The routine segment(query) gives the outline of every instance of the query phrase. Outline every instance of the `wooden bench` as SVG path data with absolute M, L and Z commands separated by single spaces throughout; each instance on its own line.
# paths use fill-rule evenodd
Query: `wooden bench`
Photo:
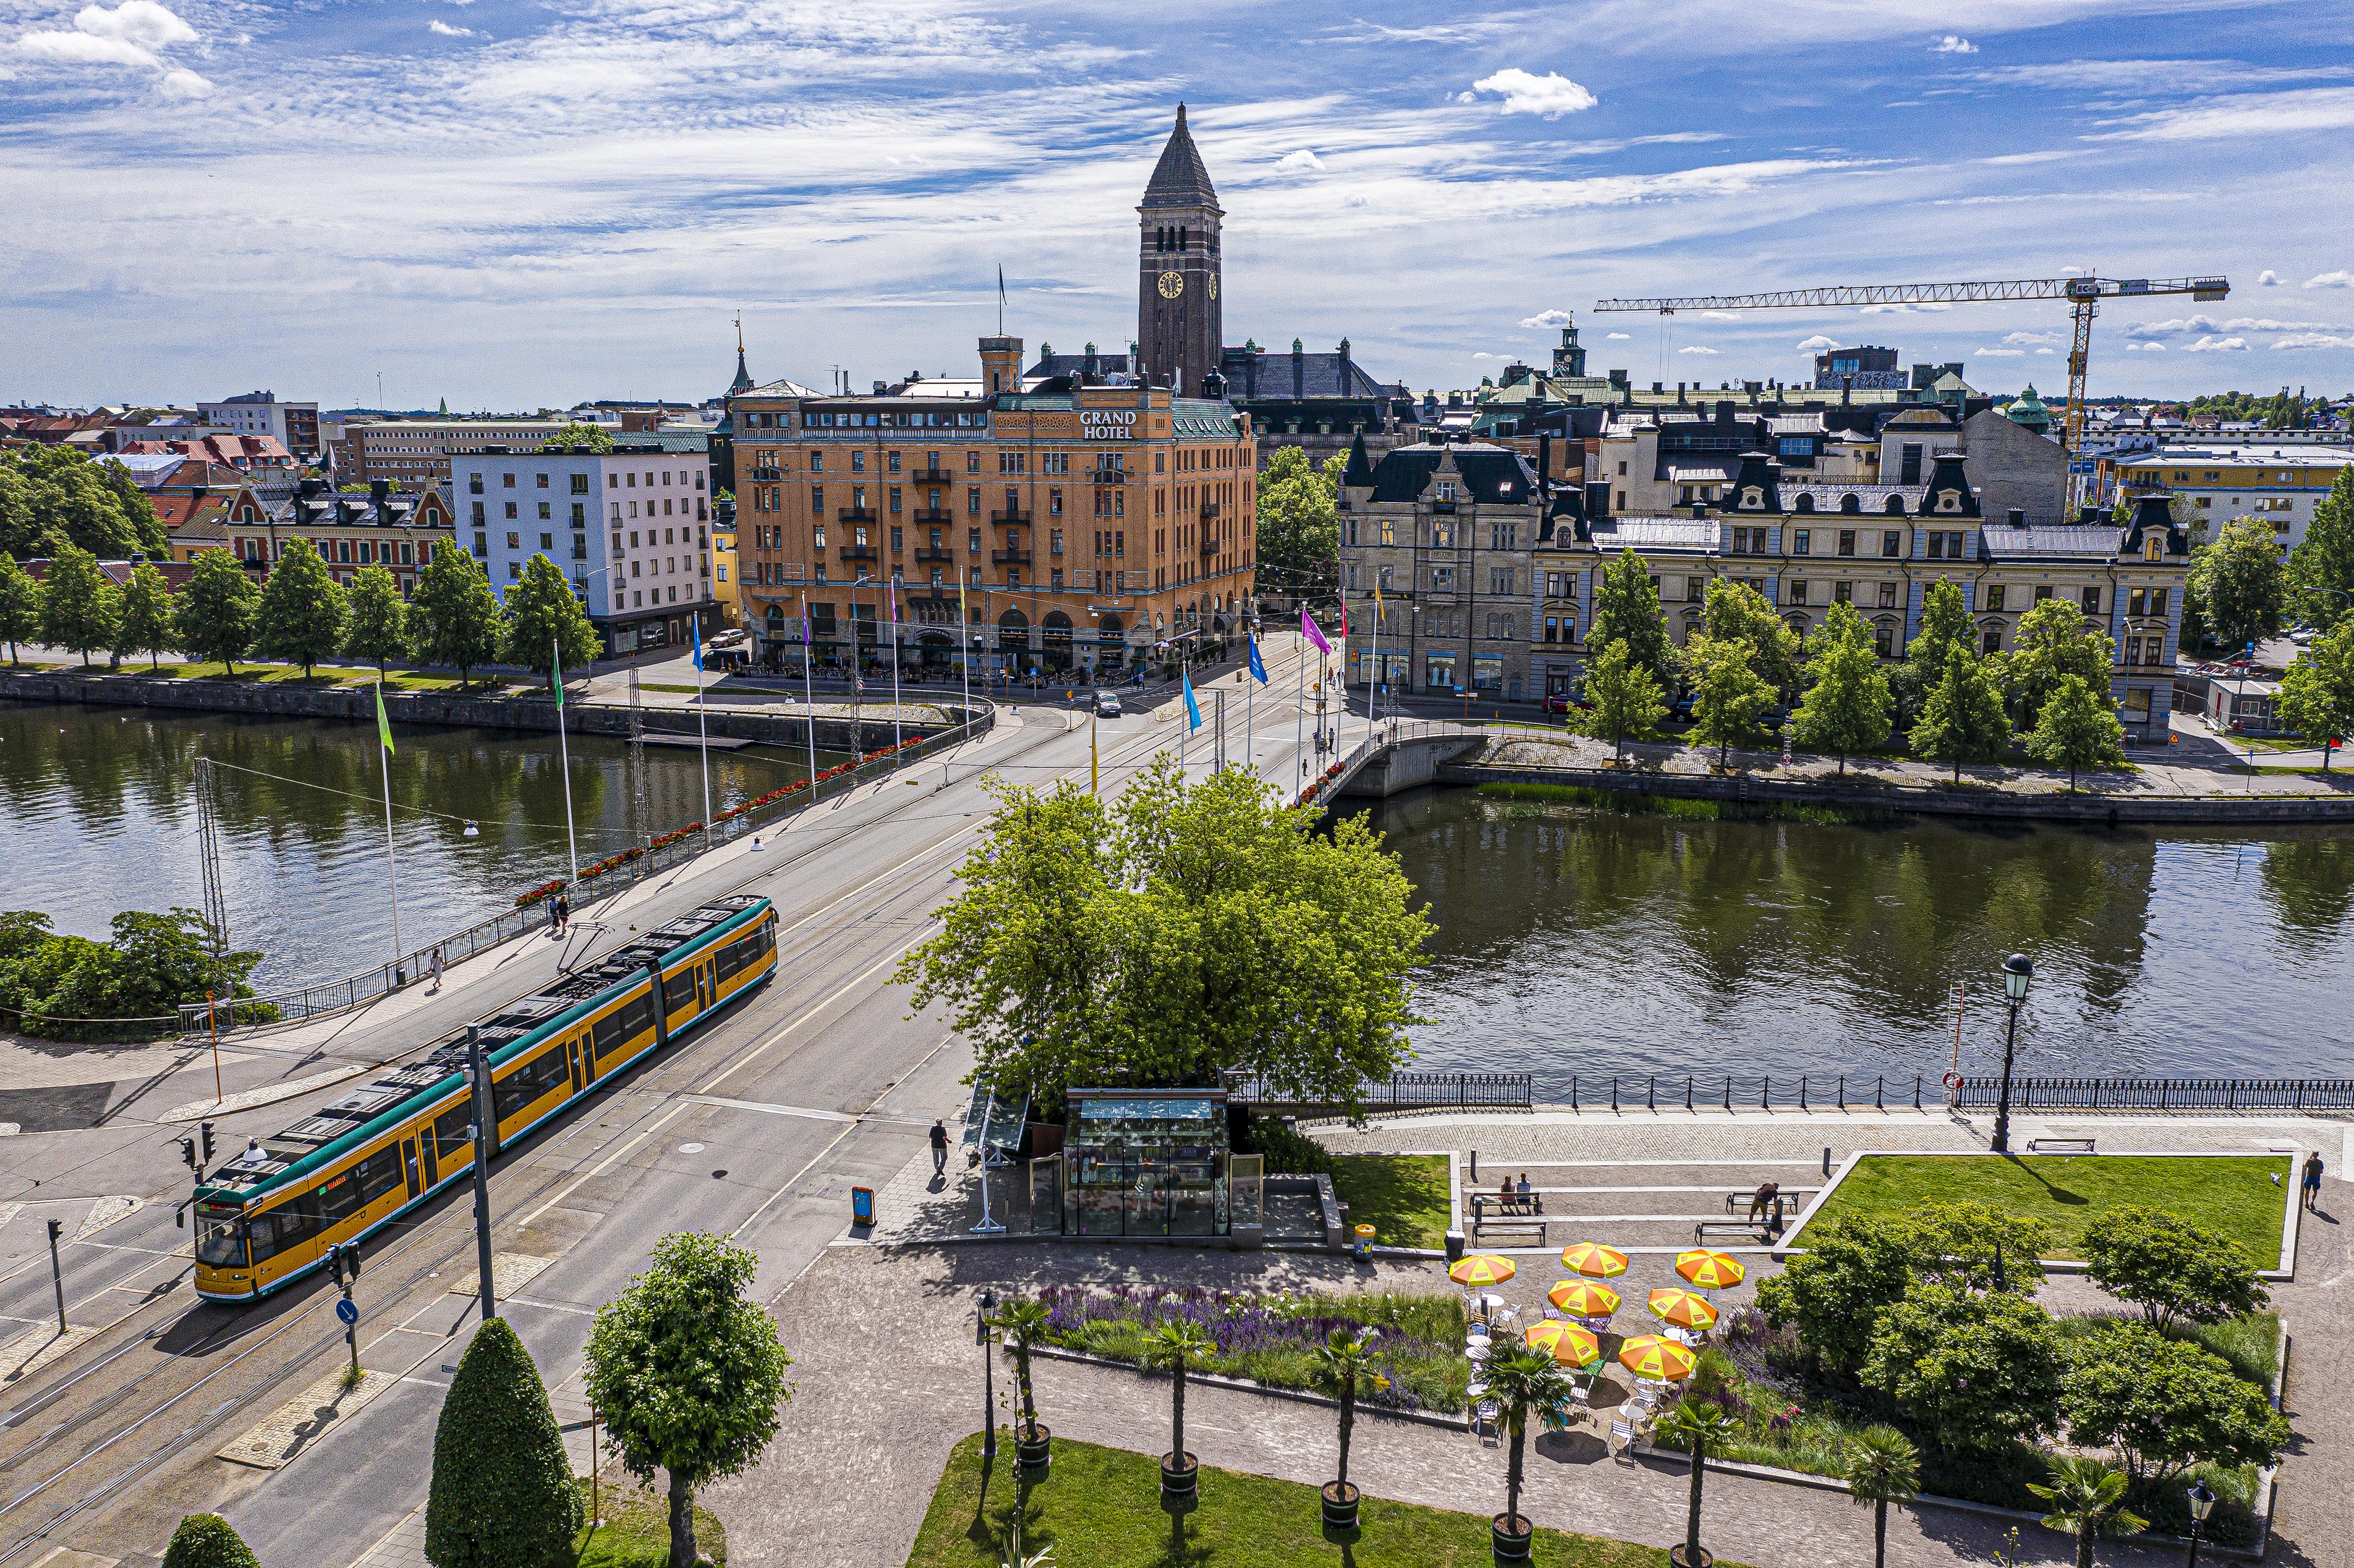
M 2043 1138 L 2028 1139 L 2027 1151 L 2031 1154 L 2050 1153 L 2094 1154 L 2096 1150 L 2094 1138 Z
M 1532 1192 L 1528 1198 L 1515 1197 L 1509 1199 L 1494 1193 L 1472 1193 L 1471 1197 L 1475 1219 L 1491 1214 L 1500 1217 L 1542 1215 L 1542 1199 Z
M 1721 1233 L 1754 1239 L 1766 1230 L 1767 1223 L 1762 1220 L 1756 1223 L 1704 1221 L 1694 1224 L 1696 1245 L 1705 1245 L 1711 1235 Z
M 1783 1200 L 1786 1213 L 1793 1213 L 1804 1207 L 1804 1198 L 1817 1192 L 1819 1188 L 1783 1188 L 1779 1194 Z M 1730 1192 L 1726 1195 L 1725 1209 L 1728 1213 L 1745 1211 L 1754 1194 L 1754 1189 Z
M 1546 1222 L 1541 1218 L 1526 1217 L 1486 1217 L 1474 1214 L 1472 1240 L 1475 1245 L 1485 1245 L 1492 1233 L 1501 1233 L 1500 1239 L 1517 1237 L 1537 1247 L 1547 1246 Z

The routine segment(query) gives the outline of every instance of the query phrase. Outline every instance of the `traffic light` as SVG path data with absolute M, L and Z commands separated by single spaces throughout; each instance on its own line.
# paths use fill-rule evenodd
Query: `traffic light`
M 200 1123 L 201 1149 L 202 1157 L 205 1163 L 209 1164 L 213 1157 L 215 1145 L 214 1129 L 215 1124 L 208 1119 Z
M 357 1243 L 344 1243 L 332 1245 L 327 1256 L 332 1275 L 337 1286 L 348 1294 L 359 1277 L 360 1258 Z
M 182 1152 L 184 1161 L 193 1172 L 200 1170 L 196 1139 L 184 1137 L 177 1140 Z

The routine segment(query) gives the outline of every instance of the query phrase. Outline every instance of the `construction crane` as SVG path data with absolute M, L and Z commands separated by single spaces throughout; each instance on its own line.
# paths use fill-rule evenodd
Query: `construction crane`
M 2109 279 L 2087 276 L 2052 279 L 1918 284 L 1839 286 L 1723 296 L 1601 300 L 1595 308 L 1599 312 L 1644 312 L 1670 315 L 1684 310 L 1721 311 L 2063 299 L 2071 302 L 2073 342 L 2069 360 L 2069 385 L 2062 445 L 2072 471 L 2081 445 L 2092 325 L 2100 298 L 2190 294 L 2195 302 L 2220 302 L 2229 295 L 2228 280 L 2220 276 L 2169 279 Z

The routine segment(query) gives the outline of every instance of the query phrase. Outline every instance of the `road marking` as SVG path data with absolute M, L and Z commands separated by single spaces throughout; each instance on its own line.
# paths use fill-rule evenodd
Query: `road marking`
M 928 1123 L 917 1118 L 881 1116 L 872 1112 L 854 1115 L 836 1111 L 751 1101 L 699 1094 L 690 1094 L 679 1097 L 694 1103 L 772 1115 L 833 1122 L 877 1121 L 914 1127 L 926 1127 Z
M 1754 1168 L 1770 1166 L 1799 1166 L 1820 1169 L 1820 1159 L 1759 1160 L 1528 1160 L 1498 1159 L 1490 1161 L 1500 1172 L 1508 1166 L 1515 1171 L 1522 1170 L 1578 1168 L 1597 1169 L 1639 1169 Z
M 743 1054 L 695 1092 L 705 1096 L 743 1067 L 752 1063 L 804 1024 L 822 1014 L 839 1001 L 862 986 L 879 969 L 896 963 L 921 938 L 907 943 L 882 958 L 820 1001 L 813 1004 L 773 1032 L 768 1039 L 748 1049 Z
M 560 1205 L 564 1200 L 589 1180 L 601 1174 L 619 1160 L 632 1150 L 686 1108 L 684 1103 L 674 1106 L 651 1125 L 616 1150 L 603 1160 L 576 1177 L 555 1192 L 548 1200 L 522 1219 L 519 1225 L 526 1227 L 551 1209 Z
M 596 1309 L 520 1296 L 505 1298 L 505 1305 L 522 1305 L 574 1315 L 594 1317 L 598 1314 Z

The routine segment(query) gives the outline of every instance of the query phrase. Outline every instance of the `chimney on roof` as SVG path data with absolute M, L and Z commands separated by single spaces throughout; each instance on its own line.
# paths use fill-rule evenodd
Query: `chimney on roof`
M 381 518 L 387 511 L 391 486 L 388 480 L 371 480 L 369 486 L 370 503 Z
M 2007 510 L 2006 520 L 2009 525 L 2015 528 L 2024 528 L 2026 524 L 2026 514 L 2024 509 L 2013 507 Z
M 1732 425 L 1735 418 L 1735 403 L 1730 399 L 1722 399 L 1717 402 L 1715 408 L 1715 422 L 1721 425 Z

